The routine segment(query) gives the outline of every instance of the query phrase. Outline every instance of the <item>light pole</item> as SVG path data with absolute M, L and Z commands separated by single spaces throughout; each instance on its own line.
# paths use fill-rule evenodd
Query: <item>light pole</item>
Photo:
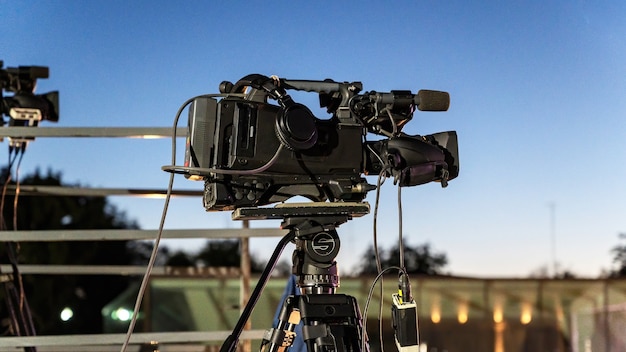
M 553 277 L 556 277 L 557 273 L 556 250 L 556 246 L 555 223 L 555 211 L 556 205 L 553 201 L 549 203 L 550 213 L 550 225 L 551 247 L 552 270 Z

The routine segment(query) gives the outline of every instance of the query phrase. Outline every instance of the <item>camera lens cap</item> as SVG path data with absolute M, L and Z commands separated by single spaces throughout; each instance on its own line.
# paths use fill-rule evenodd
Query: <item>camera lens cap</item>
M 279 139 L 283 145 L 292 150 L 305 150 L 310 148 L 317 142 L 318 134 L 315 117 L 306 106 L 299 104 L 294 104 L 283 109 L 282 113 L 278 114 L 276 121 L 276 132 Z

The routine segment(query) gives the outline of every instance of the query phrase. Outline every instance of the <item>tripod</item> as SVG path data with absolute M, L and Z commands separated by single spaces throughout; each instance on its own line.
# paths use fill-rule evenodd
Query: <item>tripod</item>
M 259 279 L 258 283 L 231 334 L 223 343 L 220 352 L 234 352 L 240 335 L 285 246 L 290 242 L 295 242 L 292 271 L 296 276 L 301 295 L 291 295 L 286 298 L 280 311 L 278 325 L 265 333 L 262 348 L 262 352 L 282 352 L 291 346 L 295 337 L 294 328 L 302 321 L 303 338 L 309 352 L 361 352 L 362 320 L 356 299 L 351 296 L 334 293 L 340 282 L 335 258 L 339 251 L 340 243 L 336 228 L 356 216 L 361 216 L 369 213 L 369 205 L 365 203 L 302 203 L 300 204 L 286 204 L 272 208 L 239 208 L 233 214 L 233 219 L 238 220 L 261 219 L 282 219 L 281 228 L 290 230 L 279 242 Z

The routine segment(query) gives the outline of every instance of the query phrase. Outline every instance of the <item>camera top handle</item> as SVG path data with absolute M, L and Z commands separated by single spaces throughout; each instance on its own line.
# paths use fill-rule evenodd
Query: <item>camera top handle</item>
M 342 99 L 341 106 L 348 106 L 350 98 L 359 93 L 362 89 L 362 82 L 336 82 L 329 79 L 324 81 L 296 80 L 280 79 L 280 85 L 288 89 L 300 90 L 304 91 L 331 94 L 335 92 L 340 92 Z M 417 94 L 411 97 L 411 102 L 415 104 L 420 111 L 445 111 L 449 108 L 450 100 L 449 94 L 446 92 L 431 90 L 419 90 Z M 397 94 L 393 91 L 390 93 L 368 92 L 363 95 L 368 97 L 374 102 L 385 104 L 394 104 Z

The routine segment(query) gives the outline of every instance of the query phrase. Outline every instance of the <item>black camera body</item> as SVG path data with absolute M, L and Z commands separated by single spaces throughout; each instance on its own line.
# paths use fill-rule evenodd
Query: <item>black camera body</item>
M 49 77 L 49 67 L 41 66 L 24 66 L 3 68 L 3 62 L 0 60 L 0 126 L 6 124 L 3 118 L 3 114 L 9 117 L 8 125 L 19 127 L 33 127 L 38 126 L 39 122 L 43 120 L 58 122 L 59 116 L 59 92 L 55 91 L 43 94 L 34 94 L 36 86 L 37 79 L 44 79 Z M 9 138 L 11 143 L 18 143 L 27 142 L 34 139 L 31 137 L 25 137 L 23 138 Z M 13 92 L 12 96 L 3 96 L 2 91 Z
M 402 186 L 410 186 L 437 180 L 446 182 L 458 175 L 458 155 L 455 132 L 447 132 L 439 137 L 406 136 L 400 133 L 401 127 L 411 118 L 415 106 L 419 107 L 418 96 L 406 91 L 358 95 L 362 85 L 358 82 L 310 81 L 298 81 L 267 77 L 255 74 L 244 77 L 235 84 L 224 82 L 220 85 L 221 99 L 210 97 L 195 98 L 190 107 L 184 172 L 188 178 L 205 181 L 204 205 L 207 210 L 231 210 L 236 208 L 260 206 L 283 201 L 295 196 L 301 196 L 316 202 L 363 201 L 368 191 L 377 188 L 367 183 L 364 175 L 384 172 L 386 176 L 395 176 Z M 286 92 L 287 88 L 320 93 L 320 103 L 332 116 L 327 119 L 318 119 L 306 106 L 294 102 Z M 383 135 L 390 133 L 389 138 L 377 141 L 365 141 L 367 132 Z M 270 104 L 267 98 L 276 100 L 278 104 Z
M 11 67 L 3 69 L 3 62 L 0 60 L 0 87 L 4 90 L 15 93 L 10 97 L 6 97 L 2 98 L 0 113 L 8 115 L 10 118 L 11 125 L 25 125 L 21 121 L 26 121 L 32 125 L 42 120 L 46 120 L 58 123 L 59 113 L 58 91 L 51 92 L 38 95 L 34 94 L 36 86 L 36 80 L 40 78 L 48 78 L 49 74 L 49 67 L 39 66 L 27 66 Z

